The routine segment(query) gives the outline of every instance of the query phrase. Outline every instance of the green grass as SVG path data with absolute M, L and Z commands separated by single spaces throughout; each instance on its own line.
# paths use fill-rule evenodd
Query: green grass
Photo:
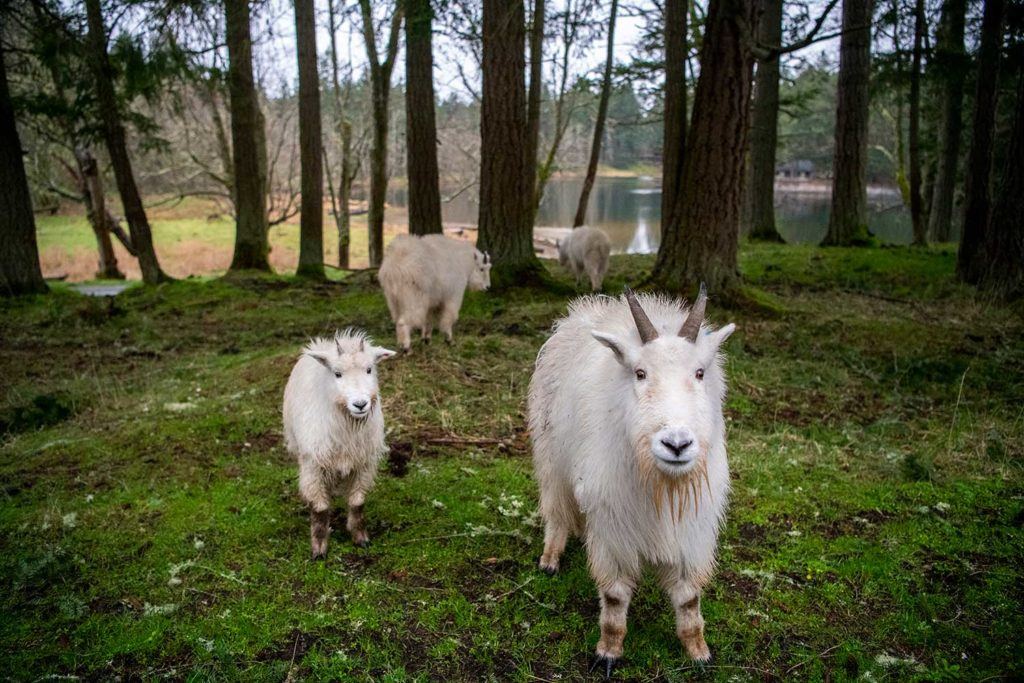
M 285 278 L 197 281 L 130 290 L 110 304 L 59 288 L 49 297 L 1 303 L 0 483 L 0 672 L 19 681 L 48 676 L 217 679 L 542 680 L 583 678 L 598 635 L 596 595 L 579 542 L 571 542 L 560 574 L 550 578 L 534 570 L 541 546 L 523 402 L 535 354 L 567 302 L 563 297 L 520 291 L 468 295 L 451 349 L 441 343 L 381 366 L 392 455 L 365 507 L 373 546 L 361 551 L 346 541 L 339 513 L 327 562 L 310 563 L 307 514 L 297 498 L 295 469 L 281 444 L 279 408 L 283 386 L 297 350 L 308 337 L 351 324 L 367 327 L 383 344 L 395 343 L 382 295 L 364 275 L 345 282 L 316 285 Z M 839 250 L 759 245 L 744 247 L 741 265 L 749 281 L 779 312 L 759 317 L 710 307 L 712 320 L 740 324 L 728 347 L 731 383 L 727 409 L 733 493 L 716 576 L 704 597 L 706 633 L 717 662 L 702 672 L 689 663 L 675 638 L 670 608 L 649 577 L 632 602 L 622 678 L 678 680 L 696 674 L 714 679 L 913 680 L 1013 678 L 1024 675 L 1022 592 L 1024 568 L 1024 348 L 1020 313 L 978 302 L 952 279 L 953 253 L 904 249 Z M 609 291 L 640 280 L 652 261 L 646 257 L 613 257 Z M 485 441 L 480 445 L 451 446 L 435 440 L 452 435 Z

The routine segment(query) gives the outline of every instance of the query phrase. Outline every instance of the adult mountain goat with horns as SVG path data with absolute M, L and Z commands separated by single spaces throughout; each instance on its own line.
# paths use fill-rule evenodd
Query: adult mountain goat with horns
M 601 610 L 597 661 L 608 676 L 622 652 L 629 602 L 645 565 L 652 565 L 675 610 L 678 637 L 691 658 L 704 662 L 711 658 L 703 633 L 699 594 L 715 568 L 717 539 L 727 502 L 729 480 L 722 406 L 726 387 L 720 346 L 736 328 L 732 323 L 714 331 L 703 324 L 707 296 L 702 285 L 700 296 L 688 311 L 678 299 L 630 292 L 619 298 L 589 296 L 574 301 L 539 354 L 529 390 L 529 422 L 545 532 L 541 569 L 554 574 L 570 534 L 581 535 L 586 545 L 591 572 L 599 591 Z

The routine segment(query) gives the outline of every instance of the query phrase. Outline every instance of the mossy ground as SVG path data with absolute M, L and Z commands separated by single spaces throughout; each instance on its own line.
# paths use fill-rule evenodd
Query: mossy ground
M 393 453 L 365 507 L 373 546 L 361 551 L 346 541 L 339 512 L 327 562 L 310 562 L 307 514 L 296 496 L 295 468 L 281 445 L 279 408 L 283 386 L 298 348 L 308 337 L 348 325 L 364 326 L 384 344 L 395 343 L 382 295 L 362 274 L 344 283 L 315 284 L 283 278 L 190 281 L 130 290 L 109 303 L 60 289 L 48 297 L 0 303 L 0 416 L 8 433 L 0 443 L 0 671 L 15 680 L 49 676 L 216 679 L 543 680 L 583 678 L 598 634 L 596 597 L 580 543 L 572 541 L 560 574 L 549 578 L 534 568 L 542 546 L 523 410 L 532 361 L 567 299 L 534 291 L 469 294 L 452 348 L 437 342 L 380 369 Z M 758 317 L 709 307 L 713 321 L 736 320 L 740 329 L 728 343 L 730 457 L 734 490 L 717 573 L 702 602 L 715 665 L 700 670 L 688 662 L 675 638 L 671 611 L 650 577 L 643 582 L 631 608 L 625 663 L 616 673 L 624 679 L 978 679 L 1024 676 L 1024 595 L 1024 325 L 1018 312 L 979 302 L 952 278 L 954 254 L 935 250 L 885 249 L 847 250 L 755 245 L 742 250 L 743 273 L 779 312 Z M 640 281 L 652 262 L 647 257 L 614 257 L 607 290 Z

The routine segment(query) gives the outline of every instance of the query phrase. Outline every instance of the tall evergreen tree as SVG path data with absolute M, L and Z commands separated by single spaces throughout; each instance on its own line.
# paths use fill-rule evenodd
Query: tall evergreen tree
M 985 0 L 978 63 L 972 135 L 966 170 L 965 187 L 965 209 L 957 262 L 957 275 L 963 282 L 977 284 L 985 270 L 983 245 L 986 240 L 991 211 L 991 177 L 999 71 L 1005 9 L 1005 0 Z
M 851 245 L 866 242 L 868 238 L 867 221 L 866 179 L 868 136 L 872 6 L 871 0 L 842 0 L 842 35 L 840 45 L 840 65 L 838 82 L 833 171 L 833 187 L 828 227 L 824 245 Z
M 525 84 L 525 16 L 523 0 L 483 0 L 483 34 L 480 199 L 478 248 L 489 252 L 493 260 L 492 281 L 496 287 L 530 283 L 539 277 L 541 269 L 533 248 L 531 198 L 532 194 L 526 183 L 527 118 Z
M 703 281 L 712 291 L 733 292 L 739 281 L 738 256 L 739 227 L 754 56 L 742 29 L 757 24 L 759 0 L 710 0 L 701 52 L 701 69 L 695 92 L 692 119 L 686 145 L 679 196 L 668 219 L 663 224 L 662 239 L 652 278 L 653 282 L 671 291 L 688 291 Z
M 231 270 L 251 269 L 269 271 L 268 252 L 268 226 L 266 200 L 266 165 L 261 159 L 261 150 L 265 150 L 265 136 L 252 69 L 252 45 L 249 0 L 224 0 L 226 37 L 229 60 L 228 76 L 230 99 L 232 154 L 236 232 Z
M 40 267 L 35 224 L 28 184 L 23 163 L 23 155 L 7 80 L 6 68 L 2 47 L 0 45 L 0 205 L 3 209 L 0 213 L 0 295 L 11 296 L 46 292 L 47 288 Z
M 323 149 L 321 123 L 320 83 L 317 65 L 316 20 L 313 0 L 294 0 L 299 86 L 299 142 L 300 148 L 301 184 L 300 250 L 297 274 L 315 278 L 324 278 L 323 249 Z
M 408 192 L 409 232 L 413 234 L 442 233 L 442 228 L 437 151 L 437 137 L 433 80 L 432 29 L 433 11 L 429 0 L 406 0 L 405 23 L 406 47 L 406 137 Z
M 938 147 L 934 185 L 929 213 L 929 233 L 934 240 L 940 242 L 950 241 L 962 128 L 963 95 L 966 69 L 964 45 L 965 19 L 967 0 L 945 0 L 937 34 L 935 52 L 929 72 L 934 73 L 940 84 L 940 119 L 938 129 Z
M 773 50 L 769 55 L 757 62 L 751 119 L 750 166 L 746 210 L 751 238 L 778 242 L 782 241 L 775 223 L 774 188 L 778 133 L 780 61 L 779 54 Z M 765 0 L 758 32 L 759 40 L 767 46 L 776 48 L 781 46 L 782 36 L 783 0 Z

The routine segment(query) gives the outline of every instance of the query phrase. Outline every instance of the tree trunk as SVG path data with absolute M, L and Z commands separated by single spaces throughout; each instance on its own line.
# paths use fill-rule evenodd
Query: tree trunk
M 596 120 L 588 165 L 581 192 L 578 205 L 573 224 L 573 228 L 583 226 L 586 220 L 587 206 L 596 177 L 611 91 L 612 70 L 614 63 L 614 35 L 618 4 L 617 0 L 611 0 L 610 16 L 608 27 L 608 43 Z
M 320 85 L 317 64 L 316 31 L 316 20 L 313 0 L 294 0 L 296 28 L 296 45 L 299 81 L 299 139 L 301 174 L 300 249 L 297 275 L 319 279 L 324 279 L 323 250 L 323 158 L 321 120 Z
M 1018 86 L 1013 128 L 998 195 L 995 201 L 983 248 L 986 257 L 980 285 L 1005 300 L 1012 300 L 1024 297 L 1024 165 L 1020 162 L 1024 157 L 1024 68 L 1018 65 Z
M 921 91 L 921 68 L 923 41 L 925 30 L 924 0 L 915 0 L 915 25 L 910 79 L 909 126 L 910 202 L 913 231 L 913 245 L 923 246 L 927 244 L 926 220 L 923 214 L 922 189 L 922 166 L 920 146 Z
M 112 243 L 110 226 L 103 187 L 97 162 L 89 149 L 85 147 L 79 147 L 74 150 L 79 175 L 81 176 L 81 188 L 86 207 L 88 219 L 97 241 L 99 261 L 96 277 L 102 279 L 124 279 L 125 275 L 119 270 Z
M 872 2 L 868 0 L 843 0 L 843 12 L 838 85 L 832 199 L 827 233 L 823 243 L 827 245 L 850 245 L 867 243 L 868 239 L 866 197 L 866 171 L 867 159 Z
M 703 281 L 711 290 L 723 293 L 734 289 L 739 281 L 737 254 L 754 55 L 743 38 L 740 22 L 756 26 L 758 0 L 711 0 L 708 9 L 692 118 L 681 180 L 681 193 L 663 232 L 652 280 L 669 291 L 687 291 Z
M 151 230 L 135 180 L 125 138 L 125 133 L 114 87 L 112 70 L 107 53 L 107 39 L 99 0 L 86 0 L 90 60 L 105 140 L 132 240 L 137 253 L 143 280 L 146 284 L 156 284 L 171 279 L 162 271 L 154 249 Z
M 952 234 L 952 220 L 962 126 L 962 112 L 966 62 L 964 48 L 965 19 L 967 0 L 946 0 L 943 7 L 935 54 L 932 65 L 941 85 L 938 156 L 929 215 L 929 229 L 932 239 L 938 242 L 950 242 Z
M 269 271 L 268 252 L 268 229 L 266 199 L 266 168 L 261 156 L 265 151 L 262 122 L 252 68 L 252 46 L 248 0 L 224 0 L 225 8 L 226 39 L 229 56 L 229 81 L 236 232 L 233 259 L 230 267 L 232 271 L 250 269 Z
M 972 284 L 978 283 L 984 271 L 984 253 L 981 248 L 986 239 L 991 209 L 991 177 L 993 144 L 998 88 L 998 78 L 1005 6 L 1004 0 L 985 0 L 979 53 L 972 137 L 967 163 L 965 183 L 965 209 L 957 262 L 957 275 L 962 281 Z
M 530 78 L 527 99 L 527 137 L 525 157 L 525 187 L 536 188 L 538 179 L 538 160 L 541 107 L 541 99 L 543 80 L 543 47 L 545 23 L 545 0 L 535 0 L 529 41 L 530 55 Z M 530 209 L 531 225 L 534 221 L 539 203 L 539 199 L 533 191 Z
M 7 81 L 3 51 L 0 46 L 0 205 L 3 209 L 0 213 L 0 296 L 14 296 L 47 292 L 47 288 L 41 271 L 31 199 L 23 161 L 23 152 L 17 130 L 13 107 Z
M 663 174 L 661 204 L 661 218 L 663 226 L 667 224 L 672 214 L 675 203 L 681 192 L 681 181 L 685 150 L 687 119 L 687 88 L 686 81 L 687 41 L 687 20 L 688 2 L 684 0 L 665 0 L 664 9 L 665 39 L 665 78 L 663 112 L 663 126 L 664 130 L 662 160 Z
M 774 193 L 779 105 L 780 58 L 777 54 L 758 62 L 757 67 L 751 117 L 750 164 L 750 185 L 747 192 L 747 218 L 751 238 L 775 242 L 783 241 L 776 228 L 774 205 Z M 759 42 L 772 47 L 781 47 L 782 36 L 783 0 L 765 0 L 764 9 L 759 25 Z
M 489 252 L 493 260 L 492 281 L 497 288 L 538 280 L 541 268 L 533 250 L 531 210 L 529 206 L 531 191 L 525 184 L 527 175 L 524 170 L 527 142 L 524 60 L 525 21 L 523 0 L 483 0 L 483 37 L 480 198 L 478 248 Z
M 408 192 L 409 232 L 420 235 L 443 232 L 440 201 L 434 90 L 433 86 L 432 29 L 433 14 L 429 0 L 406 0 L 405 32 L 406 36 L 406 134 Z
M 401 26 L 401 2 L 396 8 L 392 17 L 391 30 L 386 48 L 386 57 L 382 62 L 378 57 L 372 11 L 369 0 L 359 0 L 363 23 L 363 33 L 368 57 L 371 86 L 373 125 L 373 142 L 370 155 L 370 199 L 368 209 L 369 262 L 371 267 L 379 266 L 383 257 L 383 234 L 384 214 L 388 179 L 387 172 L 387 151 L 389 120 L 389 101 L 392 73 L 398 46 L 398 39 Z

